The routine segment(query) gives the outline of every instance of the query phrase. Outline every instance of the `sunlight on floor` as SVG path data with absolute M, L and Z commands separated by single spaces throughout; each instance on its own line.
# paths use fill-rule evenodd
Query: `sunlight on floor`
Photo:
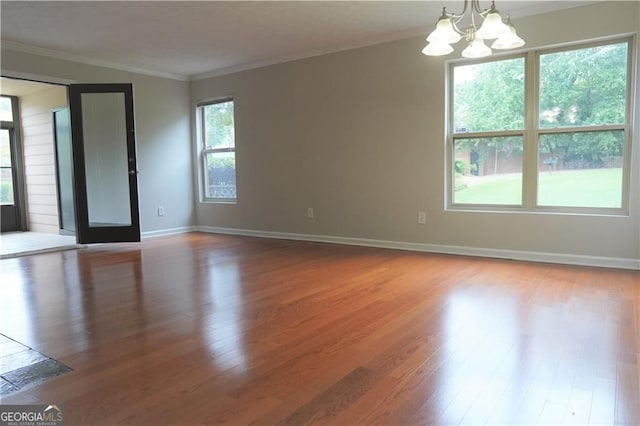
M 0 258 L 4 259 L 9 258 L 27 255 L 80 248 L 83 245 L 78 245 L 74 236 L 65 236 L 54 234 L 31 232 L 14 232 L 10 233 L 5 233 L 0 236 Z

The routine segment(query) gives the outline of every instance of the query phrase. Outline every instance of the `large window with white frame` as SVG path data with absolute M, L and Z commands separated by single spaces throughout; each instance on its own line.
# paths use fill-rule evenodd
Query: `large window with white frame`
M 447 160 L 449 165 L 448 205 L 450 209 L 553 211 L 566 212 L 623 214 L 627 209 L 630 159 L 633 52 L 632 37 L 553 49 L 546 49 L 481 61 L 451 63 L 449 67 L 449 119 Z
M 198 142 L 202 166 L 203 200 L 215 202 L 235 202 L 237 198 L 236 177 L 235 136 L 234 111 L 234 101 L 230 97 L 213 101 L 198 103 L 197 108 Z

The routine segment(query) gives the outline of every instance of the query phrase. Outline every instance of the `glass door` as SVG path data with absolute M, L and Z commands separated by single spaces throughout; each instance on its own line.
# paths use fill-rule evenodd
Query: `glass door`
M 78 243 L 117 242 L 140 241 L 140 234 L 134 125 L 133 100 L 133 89 L 131 84 L 83 84 L 70 86 L 69 93 L 72 138 L 73 143 L 74 181 L 76 200 L 76 230 Z
M 53 111 L 53 124 L 55 148 L 59 213 L 60 233 L 66 235 L 76 235 L 75 212 L 75 206 L 73 182 L 73 163 L 72 146 L 69 110 L 67 106 Z

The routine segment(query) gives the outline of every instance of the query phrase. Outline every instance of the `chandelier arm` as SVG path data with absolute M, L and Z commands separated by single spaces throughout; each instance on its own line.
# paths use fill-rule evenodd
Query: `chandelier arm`
M 495 1 L 492 1 L 490 6 L 483 10 L 480 10 L 479 0 L 475 0 L 478 4 L 478 14 L 482 16 L 484 19 L 490 12 L 495 11 L 496 11 L 495 5 Z
M 476 13 L 481 15 L 483 12 L 483 11 L 480 6 L 480 1 L 478 0 L 472 0 L 472 8 Z
M 461 30 L 457 25 L 457 23 L 461 20 L 459 19 L 457 20 L 452 20 L 452 27 L 454 30 L 454 31 L 463 36 L 467 34 L 467 31 L 465 30 Z
M 467 41 L 469 41 L 470 42 L 474 37 L 475 39 L 475 33 L 477 29 L 475 22 L 475 16 L 472 12 L 471 15 L 471 25 L 467 30 Z M 473 0 L 478 4 L 479 0 Z
M 452 21 L 456 23 L 460 21 L 464 16 L 468 7 L 468 4 L 469 0 L 464 0 L 464 4 L 463 9 L 460 13 L 455 13 L 446 11 L 446 7 L 443 7 L 443 15 L 451 19 L 452 19 Z M 477 0 L 471 0 L 472 2 Z

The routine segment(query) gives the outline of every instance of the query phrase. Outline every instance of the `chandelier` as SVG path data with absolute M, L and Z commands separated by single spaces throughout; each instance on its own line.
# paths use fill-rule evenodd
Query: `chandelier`
M 437 22 L 436 27 L 427 38 L 428 43 L 422 51 L 423 54 L 431 56 L 441 56 L 449 54 L 454 50 L 451 44 L 457 43 L 463 36 L 469 44 L 462 52 L 462 56 L 468 58 L 477 58 L 492 55 L 492 48 L 500 50 L 518 48 L 526 43 L 518 36 L 509 16 L 504 20 L 495 6 L 495 2 L 491 1 L 491 6 L 483 11 L 480 7 L 480 0 L 471 0 L 471 24 L 466 28 L 460 29 L 457 24 L 463 19 L 468 8 L 469 0 L 464 0 L 464 7 L 461 14 L 446 12 L 446 7 L 443 7 L 443 12 Z M 476 27 L 476 15 L 482 19 L 480 27 Z M 494 40 L 490 47 L 485 44 L 485 40 Z

